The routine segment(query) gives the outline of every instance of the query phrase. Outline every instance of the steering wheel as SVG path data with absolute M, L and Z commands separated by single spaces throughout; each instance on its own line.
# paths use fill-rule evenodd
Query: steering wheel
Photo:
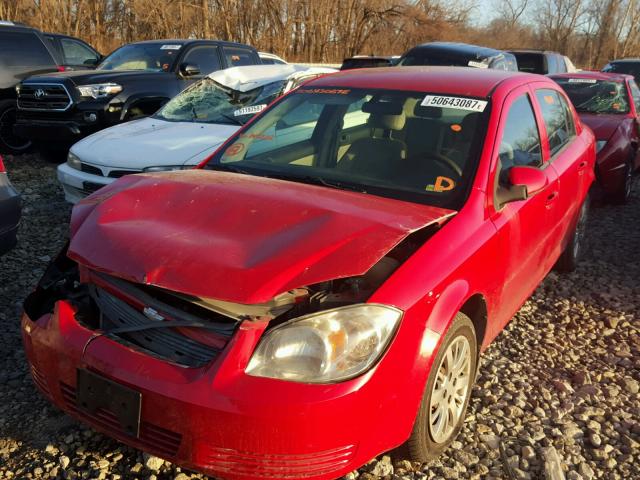
M 440 153 L 434 153 L 430 152 L 428 155 L 434 159 L 438 164 L 442 165 L 455 172 L 459 178 L 462 177 L 462 171 L 458 164 L 456 163 L 450 158 Z

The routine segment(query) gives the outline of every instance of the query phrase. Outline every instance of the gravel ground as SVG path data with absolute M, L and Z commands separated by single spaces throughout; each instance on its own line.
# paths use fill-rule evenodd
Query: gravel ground
M 592 210 L 589 226 L 587 257 L 576 272 L 565 277 L 552 272 L 484 355 L 464 429 L 452 446 L 440 459 L 425 465 L 413 464 L 397 455 L 382 456 L 345 478 L 354 479 L 543 479 L 558 465 L 568 480 L 591 479 L 640 479 L 640 295 L 638 249 L 640 245 L 640 188 L 636 183 L 635 194 L 629 206 L 598 206 Z M 0 259 L 0 343 L 5 347 L 0 350 L 0 478 L 188 479 L 202 477 L 130 448 L 82 426 L 44 401 L 31 383 L 21 345 L 19 330 L 20 304 L 65 240 L 70 209 L 65 203 L 52 166 L 32 156 L 5 158 L 11 179 L 24 196 L 25 206 L 18 247 Z

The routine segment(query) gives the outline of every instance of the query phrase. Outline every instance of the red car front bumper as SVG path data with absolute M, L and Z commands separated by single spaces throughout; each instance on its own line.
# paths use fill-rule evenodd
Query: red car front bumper
M 420 398 L 422 386 L 412 385 L 411 374 L 404 375 L 393 368 L 412 368 L 418 353 L 410 362 L 413 353 L 391 348 L 377 368 L 354 380 L 330 385 L 309 385 L 248 376 L 244 369 L 266 324 L 246 322 L 242 324 L 223 352 L 209 365 L 202 368 L 186 368 L 160 360 L 105 337 L 98 338 L 85 347 L 93 332 L 76 321 L 73 308 L 65 301 L 58 301 L 53 312 L 33 321 L 25 314 L 22 321 L 23 340 L 34 382 L 46 397 L 62 409 L 98 430 L 127 444 L 165 458 L 179 465 L 227 479 L 292 478 L 330 479 L 338 477 L 358 467 L 377 455 L 402 443 L 409 435 Z M 138 437 L 127 435 L 116 417 L 103 409 L 90 415 L 76 406 L 76 377 L 78 368 L 84 368 L 140 392 L 142 396 L 140 433 Z M 397 336 L 414 335 L 411 329 L 401 330 Z

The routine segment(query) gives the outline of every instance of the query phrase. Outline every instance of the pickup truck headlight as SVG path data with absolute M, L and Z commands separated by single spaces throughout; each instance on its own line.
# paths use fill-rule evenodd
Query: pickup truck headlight
M 78 91 L 82 97 L 90 97 L 95 99 L 102 98 L 112 95 L 114 95 L 122 91 L 122 86 L 114 83 L 106 83 L 102 84 L 96 84 L 80 86 L 76 87 Z
M 178 165 L 176 166 L 157 166 L 147 167 L 143 169 L 143 172 L 156 172 L 167 171 L 182 170 L 188 168 L 190 168 L 182 165 Z
M 81 170 L 81 160 L 75 154 L 70 151 L 69 150 L 67 158 L 67 162 L 68 166 L 72 168 L 77 170 Z
M 267 377 L 303 383 L 331 383 L 352 378 L 366 371 L 379 360 L 390 342 L 402 316 L 402 311 L 393 307 L 377 304 L 358 304 L 311 314 L 291 320 L 265 333 L 251 359 L 245 373 L 254 376 Z
M 597 140 L 596 143 L 596 152 L 598 153 L 603 149 L 607 142 L 607 140 Z

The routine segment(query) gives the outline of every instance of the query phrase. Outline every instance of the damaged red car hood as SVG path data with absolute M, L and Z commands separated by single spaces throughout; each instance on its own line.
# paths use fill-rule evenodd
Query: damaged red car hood
M 126 279 L 192 295 L 248 304 L 266 302 L 278 294 L 299 287 L 333 279 L 363 274 L 411 232 L 443 220 L 456 213 L 450 210 L 314 185 L 233 173 L 195 170 L 126 176 L 79 203 L 73 210 L 69 256 L 83 265 Z

